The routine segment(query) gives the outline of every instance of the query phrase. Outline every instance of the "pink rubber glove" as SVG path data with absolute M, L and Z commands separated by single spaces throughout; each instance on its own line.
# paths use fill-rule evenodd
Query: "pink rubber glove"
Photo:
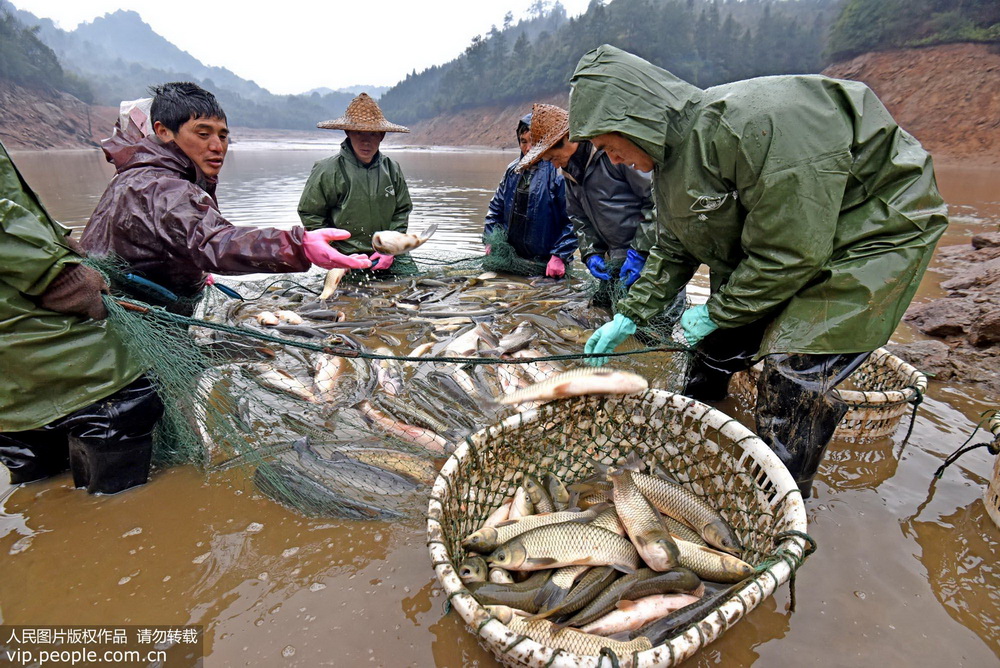
M 485 244 L 485 253 L 486 255 L 490 255 L 492 250 L 491 245 L 487 244 L 486 246 Z
M 558 257 L 553 255 L 547 264 L 545 274 L 547 277 L 558 278 L 565 276 L 565 264 L 563 260 Z
M 394 255 L 388 255 L 375 252 L 370 257 L 370 261 L 373 263 L 371 267 L 372 271 L 384 270 L 390 268 L 394 261 Z
M 334 228 L 325 228 L 317 231 L 306 231 L 303 236 L 303 250 L 308 260 L 312 263 L 325 269 L 341 268 L 350 269 L 366 269 L 371 266 L 371 262 L 365 254 L 344 255 L 330 246 L 328 242 L 344 240 L 351 236 L 348 231 Z

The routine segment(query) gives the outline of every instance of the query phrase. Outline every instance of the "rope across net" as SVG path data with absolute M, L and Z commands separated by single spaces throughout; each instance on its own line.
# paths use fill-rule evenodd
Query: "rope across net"
M 161 466 L 192 462 L 210 472 L 244 478 L 265 496 L 307 515 L 382 520 L 418 515 L 441 462 L 467 435 L 530 406 L 498 403 L 506 396 L 572 368 L 583 366 L 583 347 L 590 332 L 611 317 L 607 307 L 595 304 L 596 281 L 576 272 L 562 280 L 483 271 L 483 258 L 415 252 L 399 273 L 376 276 L 369 272 L 348 272 L 330 294 L 328 276 L 322 273 L 272 276 L 256 281 L 226 282 L 244 297 L 241 301 L 209 287 L 191 318 L 118 295 L 108 298 L 109 320 L 135 355 L 147 365 L 167 409 L 157 428 L 155 458 Z M 668 328 L 651 327 L 612 357 L 611 366 L 647 377 L 654 388 L 680 389 L 688 352 L 669 338 Z M 121 264 L 105 261 L 96 264 L 120 285 Z

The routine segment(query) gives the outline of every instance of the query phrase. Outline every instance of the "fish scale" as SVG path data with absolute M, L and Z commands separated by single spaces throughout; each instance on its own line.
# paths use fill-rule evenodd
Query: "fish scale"
M 632 478 L 636 486 L 649 501 L 660 511 L 690 524 L 710 544 L 721 549 L 731 550 L 732 546 L 722 544 L 705 530 L 712 528 L 721 534 L 722 538 L 733 542 L 735 547 L 739 548 L 739 543 L 729 526 L 718 512 L 691 491 L 676 483 L 638 472 L 633 472 Z
M 665 525 L 660 514 L 646 498 L 635 484 L 633 472 L 626 469 L 618 469 L 608 474 L 613 483 L 613 497 L 616 510 L 624 527 L 646 563 L 660 572 L 677 565 L 678 550 Z
M 488 563 L 511 570 L 534 570 L 575 565 L 588 565 L 593 566 L 610 565 L 627 572 L 636 570 L 640 564 L 639 554 L 630 541 L 610 531 L 577 522 L 565 522 L 560 524 L 545 526 L 526 532 L 499 547 L 487 559 Z M 519 548 L 524 550 L 523 558 L 519 556 Z

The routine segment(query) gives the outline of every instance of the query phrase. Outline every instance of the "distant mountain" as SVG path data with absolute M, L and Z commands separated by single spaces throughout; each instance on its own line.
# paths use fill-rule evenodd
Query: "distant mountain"
M 315 88 L 305 92 L 304 95 L 310 95 L 316 93 L 323 95 L 331 93 L 344 93 L 356 96 L 363 92 L 367 93 L 372 98 L 377 99 L 391 87 L 383 86 L 354 85 L 356 86 L 343 87 L 336 89 L 332 89 L 325 87 Z
M 0 0 L 0 10 L 6 10 L 27 27 L 38 26 L 36 36 L 56 54 L 63 68 L 90 84 L 95 104 L 117 106 L 120 101 L 147 96 L 150 85 L 171 81 L 188 80 L 198 83 L 215 94 L 226 111 L 231 124 L 252 127 L 311 129 L 320 121 L 341 115 L 354 95 L 335 91 L 318 95 L 278 96 L 224 68 L 208 67 L 155 32 L 136 12 L 120 10 L 82 24 L 72 31 L 60 30 L 50 19 L 37 17 L 29 12 L 19 10 L 6 0 Z

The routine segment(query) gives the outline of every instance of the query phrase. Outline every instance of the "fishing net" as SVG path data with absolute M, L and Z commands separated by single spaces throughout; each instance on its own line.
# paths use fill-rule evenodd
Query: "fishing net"
M 879 348 L 871 353 L 864 363 L 847 379 L 830 393 L 848 405 L 848 411 L 837 427 L 834 438 L 851 441 L 866 442 L 892 435 L 897 428 L 903 415 L 915 409 L 922 400 L 927 388 L 927 377 L 915 368 L 892 354 L 884 348 Z M 761 373 L 762 365 L 756 365 L 747 371 L 734 374 L 731 389 L 752 411 L 756 405 L 758 379 Z
M 594 280 L 576 275 L 563 280 L 482 272 L 482 258 L 421 252 L 411 254 L 416 274 L 372 276 L 370 272 L 348 272 L 329 298 L 321 300 L 326 273 L 273 276 L 208 288 L 201 298 L 163 309 L 116 293 L 108 299 L 110 324 L 150 370 L 167 409 L 156 431 L 155 460 L 162 465 L 191 462 L 213 473 L 228 471 L 274 500 L 306 514 L 363 519 L 388 519 L 419 514 L 429 485 L 452 448 L 470 434 L 525 407 L 498 404 L 496 399 L 583 363 L 583 346 L 592 331 L 610 318 L 609 309 L 591 304 Z M 686 354 L 676 342 L 652 348 L 633 338 L 614 359 L 613 367 L 642 374 L 654 388 L 679 389 Z M 107 259 L 93 263 L 109 276 L 112 287 L 126 284 L 121 264 Z M 650 340 L 664 340 L 663 333 L 650 330 Z
M 620 465 L 630 453 L 637 453 L 644 465 L 660 468 L 710 504 L 733 528 L 744 546 L 740 557 L 755 568 L 756 573 L 704 608 L 651 649 L 614 655 L 614 643 L 606 642 L 600 654 L 614 665 L 668 666 L 678 664 L 721 635 L 792 576 L 809 551 L 804 506 L 796 485 L 775 454 L 747 429 L 721 412 L 686 397 L 658 389 L 636 395 L 574 398 L 555 401 L 479 431 L 460 446 L 442 469 L 429 502 L 428 541 L 432 562 L 453 606 L 503 664 L 523 666 L 598 666 L 602 658 L 597 651 L 585 656 L 554 648 L 550 640 L 512 631 L 482 606 L 457 576 L 457 566 L 464 556 L 460 540 L 483 525 L 489 515 L 530 475 L 540 480 L 550 473 L 568 485 L 591 477 L 596 463 Z

